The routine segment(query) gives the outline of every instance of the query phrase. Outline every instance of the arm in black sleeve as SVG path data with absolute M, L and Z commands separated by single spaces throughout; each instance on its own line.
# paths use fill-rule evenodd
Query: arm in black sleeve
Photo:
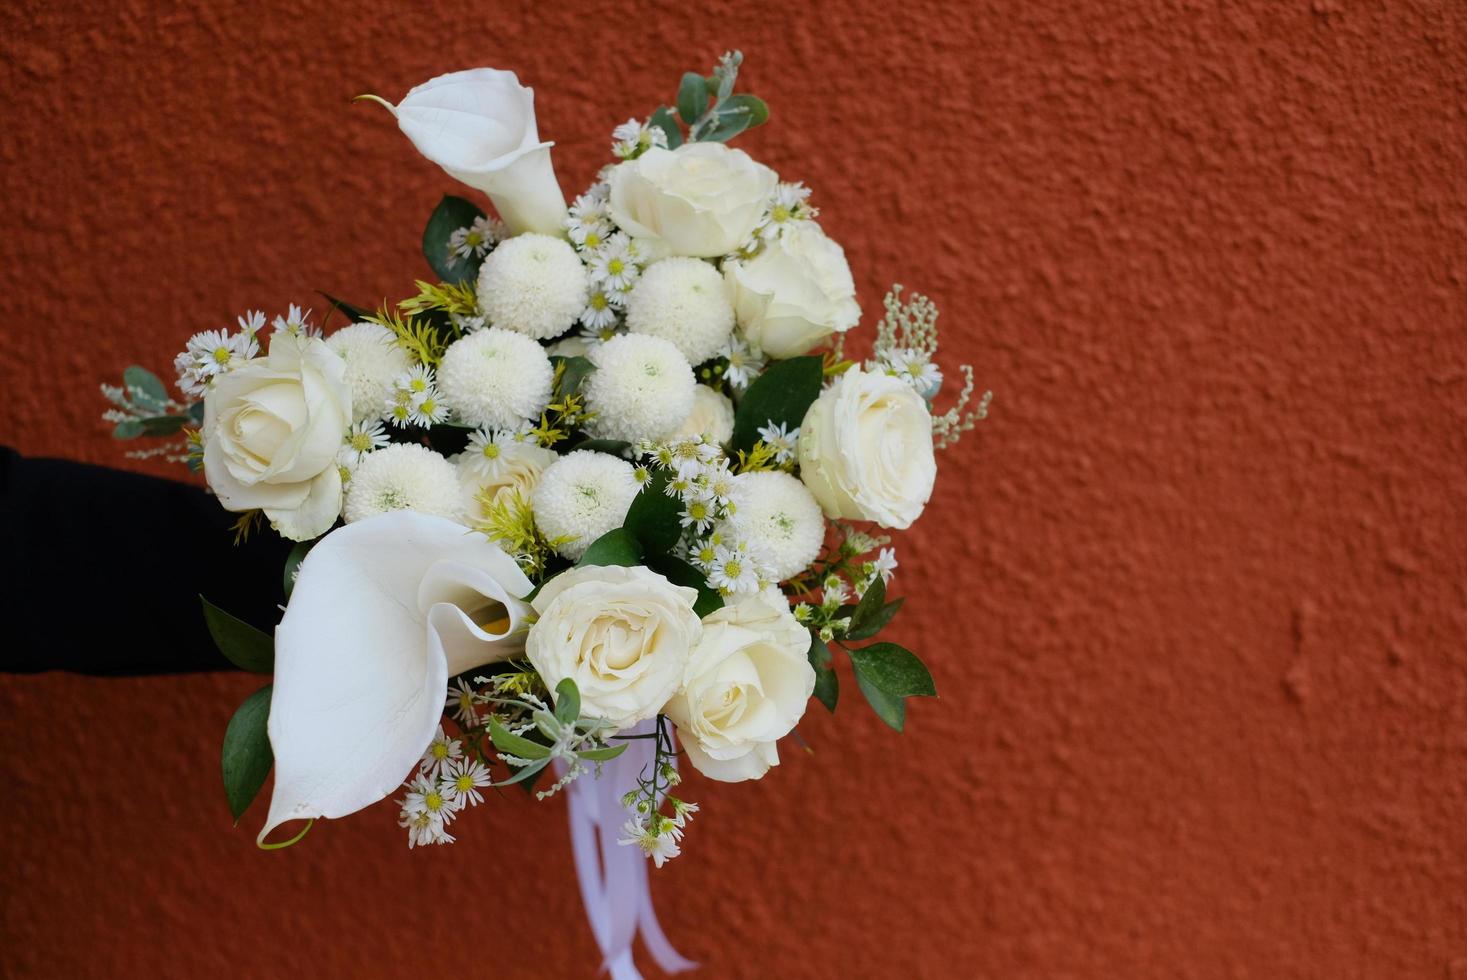
M 234 518 L 202 489 L 178 482 L 63 460 L 26 458 L 0 446 L 0 553 L 8 569 L 0 590 L 0 670 L 13 673 L 64 670 L 103 675 L 133 675 L 234 668 L 217 651 L 203 622 L 198 595 L 270 633 L 280 617 L 278 604 L 284 602 L 282 570 L 291 545 L 262 524 L 244 544 L 234 545 Z

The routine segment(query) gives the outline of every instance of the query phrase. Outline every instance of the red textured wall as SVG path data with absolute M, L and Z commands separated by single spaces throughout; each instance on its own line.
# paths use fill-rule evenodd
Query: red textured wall
M 165 369 L 188 332 L 326 290 L 368 302 L 411 289 L 424 217 L 450 185 L 359 92 L 396 96 L 437 72 L 482 64 L 511 68 L 536 89 L 539 117 L 568 191 L 587 183 L 605 157 L 609 127 L 670 97 L 680 72 L 737 45 L 773 119 L 741 144 L 790 178 L 811 183 L 827 229 L 847 246 L 868 315 L 892 279 L 931 293 L 945 309 L 944 358 L 972 362 L 997 393 L 994 418 L 946 459 L 928 515 L 904 540 L 898 586 L 911 597 L 895 637 L 927 655 L 943 697 L 913 706 L 907 735 L 891 734 L 853 697 L 833 719 L 815 706 L 780 768 L 756 785 L 690 784 L 703 808 L 686 851 L 653 881 L 668 933 L 714 977 L 1467 977 L 1467 473 L 1467 5 L 1353 0 L 1115 3 L 1098 0 L 825 4 L 604 4 L 162 3 L 11 0 L 0 13 L 4 126 L 0 128 L 0 439 L 26 451 L 115 463 L 94 387 L 134 360 Z M 251 843 L 259 811 L 233 831 L 218 785 L 218 743 L 228 714 L 254 681 L 226 676 L 105 681 L 66 676 L 0 679 L 0 975 L 22 977 L 469 976 L 589 977 L 595 949 L 579 912 L 561 805 L 510 797 L 474 814 L 456 847 L 408 853 L 387 808 L 320 826 L 295 850 L 262 854 Z M 90 623 L 102 643 L 137 624 Z

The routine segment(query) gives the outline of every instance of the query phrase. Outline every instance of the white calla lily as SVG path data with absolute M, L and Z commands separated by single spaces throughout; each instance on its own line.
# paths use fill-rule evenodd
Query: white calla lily
M 449 676 L 522 653 L 530 608 L 522 600 L 532 586 L 511 556 L 485 538 L 447 519 L 408 511 L 396 511 L 340 527 L 320 541 L 303 560 L 288 607 L 275 633 L 275 677 L 268 731 L 275 758 L 275 783 L 268 816 L 259 840 L 286 821 L 322 817 L 335 818 L 359 810 L 393 793 L 410 773 L 432 739 L 441 718 Z
M 377 98 L 394 113 L 400 127 L 420 152 L 454 178 L 487 194 L 512 234 L 533 232 L 563 236 L 567 211 L 564 197 L 555 176 L 549 150 L 553 143 L 539 141 L 532 89 L 522 86 L 513 72 L 486 68 L 444 74 L 413 88 L 396 107 Z

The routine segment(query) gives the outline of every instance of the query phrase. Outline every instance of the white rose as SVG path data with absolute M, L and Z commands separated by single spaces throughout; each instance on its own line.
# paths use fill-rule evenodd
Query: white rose
M 734 422 L 734 409 L 729 397 L 708 386 L 699 384 L 695 387 L 692 409 L 678 430 L 670 437 L 669 441 L 695 438 L 700 435 L 705 436 L 709 441 L 721 445 L 726 444 L 732 437 Z
M 559 459 L 560 455 L 533 442 L 511 442 L 499 447 L 500 455 L 493 465 L 486 465 L 468 451 L 452 457 L 459 474 L 464 510 L 472 524 L 486 517 L 483 501 L 498 502 L 503 495 L 517 492 L 527 506 L 544 470 Z
M 860 316 L 853 279 L 843 249 L 811 221 L 799 221 L 752 259 L 727 262 L 724 273 L 738 323 L 748 339 L 771 358 L 782 359 L 804 354 L 834 332 L 843 332 L 855 326 Z
M 801 425 L 799 443 L 800 476 L 830 518 L 871 520 L 887 528 L 906 529 L 919 517 L 932 491 L 936 473 L 930 415 L 923 399 L 906 383 L 891 375 L 867 373 L 855 366 L 837 378 L 810 407 Z
M 539 140 L 531 88 L 522 86 L 513 72 L 484 68 L 441 75 L 412 89 L 396 107 L 384 102 L 396 117 L 400 127 L 420 152 L 454 178 L 487 194 L 512 234 L 527 232 L 561 236 L 567 212 L 563 195 L 555 176 L 549 150 L 553 143 Z
M 708 778 L 728 782 L 759 778 L 778 761 L 776 741 L 791 732 L 803 715 L 815 684 L 815 673 L 807 658 L 811 635 L 794 618 L 785 599 L 778 589 L 770 588 L 717 611 L 704 619 L 703 635 L 688 664 L 683 689 L 664 709 L 677 726 L 690 762 Z
M 746 153 L 716 142 L 687 143 L 674 150 L 653 147 L 635 160 L 623 162 L 612 170 L 610 178 L 610 211 L 614 222 L 630 235 L 646 241 L 652 250 L 693 257 L 718 257 L 734 251 L 751 237 L 779 180 L 774 171 L 750 158 Z
M 234 511 L 260 509 L 284 537 L 298 541 L 312 539 L 328 530 L 342 510 L 342 483 L 335 457 L 353 417 L 351 391 L 343 360 L 319 338 L 298 338 L 278 333 L 272 340 L 268 357 L 254 359 L 218 377 L 205 396 L 204 441 L 204 472 L 209 485 L 225 508 Z
M 701 637 L 702 626 L 692 607 L 698 596 L 696 590 L 675 585 L 645 567 L 583 566 L 568 570 L 547 582 L 531 603 L 539 618 L 531 629 L 526 645 L 526 656 L 552 691 L 567 676 L 577 682 L 584 714 L 605 719 L 620 730 L 658 714 L 680 687 L 691 650 Z

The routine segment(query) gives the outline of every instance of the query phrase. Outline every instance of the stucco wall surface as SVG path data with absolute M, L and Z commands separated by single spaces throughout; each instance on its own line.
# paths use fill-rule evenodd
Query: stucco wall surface
M 175 3 L 11 0 L 0 11 L 0 311 L 0 439 L 26 452 L 118 463 L 95 388 L 134 360 L 165 370 L 187 333 L 328 291 L 368 303 L 412 290 L 423 220 L 452 182 L 418 156 L 377 107 L 347 101 L 364 90 L 394 98 L 435 73 L 482 64 L 511 68 L 536 89 L 538 117 L 568 191 L 586 185 L 606 157 L 611 126 L 671 98 L 679 74 L 737 46 L 773 120 L 739 144 L 814 192 L 824 225 L 849 251 L 869 325 L 891 280 L 930 293 L 944 309 L 943 360 L 972 363 L 997 396 L 991 421 L 946 457 L 927 516 L 902 542 L 897 588 L 910 597 L 893 637 L 927 656 L 942 697 L 913 705 L 907 734 L 890 733 L 852 695 L 833 718 L 814 706 L 780 767 L 760 783 L 726 787 L 690 777 L 688 796 L 704 805 L 684 855 L 654 877 L 666 930 L 713 977 L 1467 977 L 1467 435 L 1467 5 L 1341 0 L 757 4 Z M 590 977 L 596 952 L 579 910 L 561 802 L 537 805 L 514 794 L 474 813 L 455 847 L 408 853 L 386 807 L 322 826 L 289 852 L 256 851 L 257 810 L 233 830 L 218 785 L 218 744 L 228 714 L 254 683 L 237 675 L 115 680 L 48 675 L 0 680 L 0 974 L 12 977 Z M 112 643 L 137 624 L 87 622 L 81 595 L 77 628 Z

